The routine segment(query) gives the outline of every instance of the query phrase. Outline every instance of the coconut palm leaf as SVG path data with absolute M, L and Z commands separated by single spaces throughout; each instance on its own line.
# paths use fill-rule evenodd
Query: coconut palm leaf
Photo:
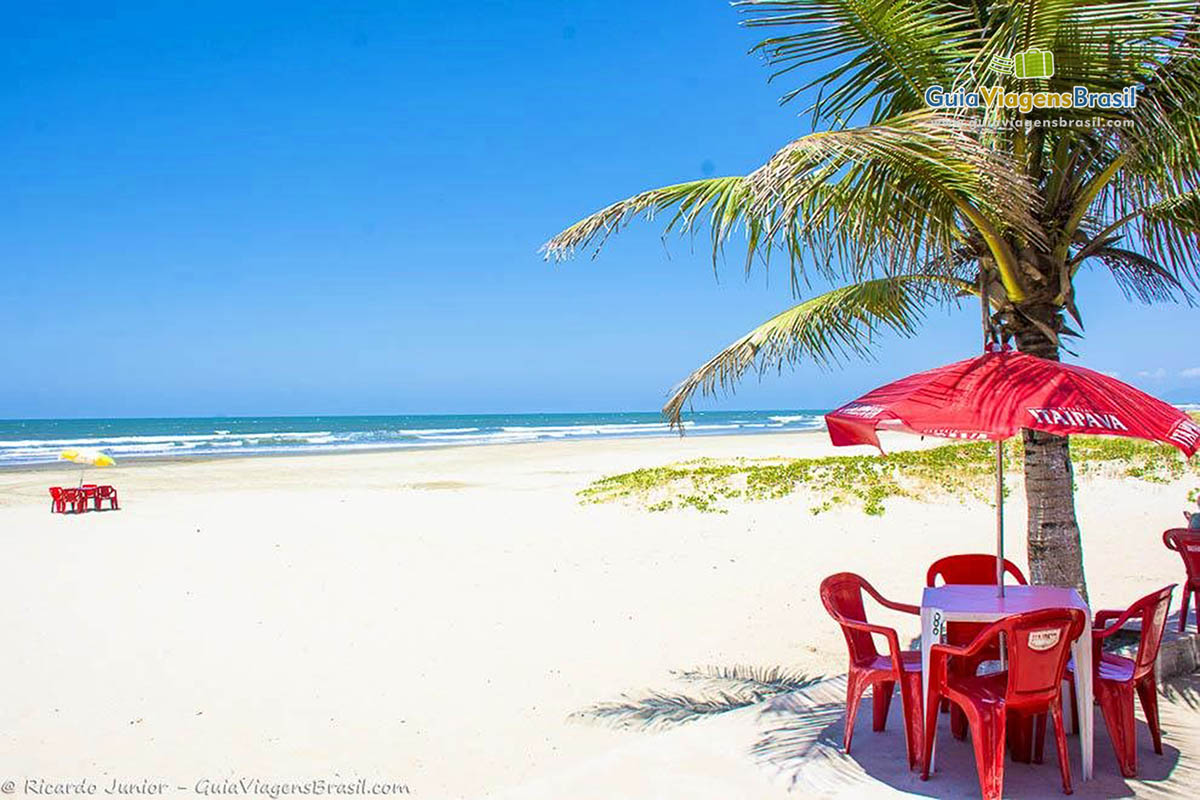
M 1138 175 L 1132 171 L 1123 173 L 1114 180 L 1114 185 L 1099 204 L 1108 216 L 1118 216 L 1093 241 L 1091 248 L 1095 249 L 1109 235 L 1127 225 L 1135 233 L 1139 248 L 1148 259 L 1164 267 L 1173 277 L 1195 288 L 1200 287 L 1200 187 L 1200 174 L 1190 176 L 1186 170 L 1173 174 L 1165 164 L 1158 173 L 1151 175 Z M 1081 254 L 1088 254 L 1086 246 Z
M 865 105 L 885 95 L 890 101 L 878 105 L 872 118 L 873 122 L 922 107 L 922 95 L 928 85 L 951 85 L 960 66 L 969 61 L 978 40 L 978 32 L 968 7 L 958 8 L 939 0 L 745 0 L 733 4 L 745 14 L 744 25 L 754 28 L 786 28 L 787 33 L 764 40 L 754 48 L 774 68 L 773 80 L 807 65 L 822 63 L 821 77 L 786 93 L 784 101 L 817 87 L 821 95 L 812 108 L 814 120 L 850 118 Z
M 766 259 L 774 246 L 788 254 L 794 285 L 799 286 L 807 265 L 833 277 L 837 263 L 843 265 L 842 274 L 857 279 L 877 269 L 887 274 L 912 272 L 971 235 L 978 234 L 992 252 L 1011 295 L 1021 296 L 1020 280 L 1014 254 L 1002 235 L 1008 230 L 1035 241 L 1040 235 L 1029 209 L 1033 188 L 1012 159 L 970 136 L 951 119 L 928 111 L 898 117 L 885 124 L 811 134 L 790 143 L 750 176 L 706 179 L 644 192 L 611 205 L 560 232 L 542 247 L 548 258 L 563 259 L 588 246 L 597 247 L 639 215 L 651 218 L 674 206 L 675 212 L 665 229 L 692 232 L 703 222 L 710 226 L 714 256 L 734 232 L 744 229 L 747 239 L 747 268 L 756 250 Z
M 932 249 L 945 253 L 964 236 L 963 228 L 984 237 L 1012 296 L 1022 294 L 1014 255 L 1001 235 L 1007 229 L 1029 240 L 1041 237 L 1029 209 L 1034 187 L 1013 159 L 972 136 L 955 118 L 926 111 L 899 116 L 880 124 L 813 134 L 800 138 L 778 152 L 748 179 L 757 217 L 775 220 L 767 238 L 782 230 L 792 250 L 834 253 L 853 267 L 846 274 L 858 279 L 882 265 L 888 273 L 919 266 Z
M 541 251 L 547 258 L 560 261 L 573 257 L 580 248 L 592 247 L 594 258 L 609 237 L 622 229 L 640 215 L 651 221 L 666 210 L 675 209 L 664 230 L 664 236 L 672 232 L 693 233 L 703 224 L 707 224 L 711 232 L 714 258 L 723 244 L 742 224 L 748 239 L 748 251 L 752 253 L 759 247 L 764 220 L 748 214 L 751 202 L 746 179 L 740 175 L 697 180 L 646 191 L 612 204 L 563 230 L 543 245 Z
M 1127 299 L 1136 299 L 1145 304 L 1183 300 L 1192 306 L 1193 300 L 1190 294 L 1174 275 L 1152 259 L 1138 252 L 1118 247 L 1106 246 L 1096 250 L 1092 255 L 1106 266 Z
M 663 412 L 673 425 L 678 425 L 684 407 L 698 389 L 705 395 L 714 394 L 719 388 L 729 391 L 752 367 L 760 373 L 805 359 L 824 366 L 847 358 L 869 356 L 871 346 L 881 332 L 890 331 L 906 336 L 913 336 L 928 304 L 947 300 L 952 293 L 975 292 L 975 286 L 965 280 L 939 275 L 912 274 L 870 280 L 836 289 L 809 299 L 777 315 L 732 343 L 691 374 L 673 390 Z

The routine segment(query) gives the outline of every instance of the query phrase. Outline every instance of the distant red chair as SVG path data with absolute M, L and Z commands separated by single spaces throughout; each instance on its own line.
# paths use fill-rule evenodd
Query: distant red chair
M 64 490 L 60 487 L 50 487 L 49 492 L 51 499 L 51 513 L 65 513 L 66 509 L 66 502 L 64 498 Z
M 838 573 L 825 579 L 820 586 L 820 596 L 827 611 L 841 627 L 848 646 L 850 663 L 847 684 L 847 709 L 844 738 L 844 752 L 850 753 L 856 715 L 861 698 L 868 685 L 872 687 L 873 707 L 873 730 L 883 732 L 895 686 L 899 683 L 905 727 L 906 747 L 910 770 L 918 764 L 922 741 L 921 660 L 920 651 L 901 651 L 896 630 L 887 627 L 868 623 L 864 606 L 863 591 L 885 608 L 917 615 L 920 610 L 915 606 L 893 602 L 884 598 L 863 578 L 852 573 Z M 877 652 L 873 635 L 883 636 L 888 644 L 888 655 Z
M 1162 755 L 1161 732 L 1159 720 L 1155 666 L 1165 628 L 1171 598 L 1175 583 L 1142 598 L 1125 610 L 1101 610 L 1096 613 L 1092 633 L 1093 648 L 1094 692 L 1100 705 L 1121 773 L 1125 777 L 1136 777 L 1137 771 L 1136 733 L 1133 698 L 1135 690 L 1139 697 L 1151 735 L 1154 751 Z M 1140 634 L 1137 652 L 1133 659 L 1102 651 L 1102 641 L 1118 631 L 1131 619 L 1140 619 Z M 1073 727 L 1077 729 L 1077 699 L 1072 681 L 1072 703 Z
M 1193 594 L 1197 597 L 1198 632 L 1200 629 L 1200 532 L 1187 529 L 1171 529 L 1164 532 L 1163 537 L 1164 544 L 1170 549 L 1178 552 L 1183 560 L 1187 576 L 1182 588 L 1182 598 L 1179 616 L 1178 628 L 1179 632 L 1185 632 L 1190 599 Z
M 938 577 L 945 584 L 972 585 L 996 585 L 996 556 L 992 554 L 962 554 L 943 557 L 932 564 L 927 571 L 927 587 L 937 586 Z M 971 643 L 988 624 L 971 622 L 947 622 L 945 634 L 946 642 L 951 645 L 964 646 Z M 1000 657 L 999 645 L 995 642 L 970 658 L 951 662 L 951 669 L 959 670 L 966 675 L 975 675 L 980 665 L 987 661 L 998 661 Z M 964 739 L 967 731 L 966 717 L 956 705 L 950 709 L 952 734 L 958 739 Z M 1018 567 L 1011 561 L 1003 559 L 1004 572 L 1021 585 L 1027 585 L 1027 580 Z M 948 703 L 943 702 L 943 711 Z
M 100 511 L 102 499 L 110 501 L 110 510 L 119 510 L 117 490 L 111 485 L 98 485 L 95 497 L 95 509 Z
M 1063 790 L 1067 795 L 1072 792 L 1065 732 L 1062 717 L 1061 686 L 1072 643 L 1083 633 L 1088 621 L 1079 609 L 1046 609 L 1007 617 L 986 626 L 967 647 L 935 643 L 931 648 L 930 673 L 930 703 L 927 709 L 922 764 L 922 780 L 927 780 L 936 731 L 938 704 L 944 696 L 964 710 L 970 726 L 981 790 L 984 800 L 998 800 L 1002 797 L 1006 735 L 1009 714 L 1015 715 L 1014 724 L 1021 725 L 1040 714 L 1049 713 L 1054 723 Z M 950 659 L 970 659 L 988 647 L 996 644 L 1003 633 L 1009 670 L 982 676 L 969 675 L 950 667 Z
M 64 488 L 61 495 L 64 503 L 70 505 L 74 513 L 82 513 L 86 511 L 87 503 L 86 497 L 81 489 L 73 488 Z

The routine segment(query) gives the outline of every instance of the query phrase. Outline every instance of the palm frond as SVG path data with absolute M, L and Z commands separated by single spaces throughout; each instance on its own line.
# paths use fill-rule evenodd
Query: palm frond
M 1127 299 L 1136 299 L 1145 304 L 1183 300 L 1190 305 L 1194 302 L 1190 294 L 1174 275 L 1152 259 L 1138 252 L 1118 247 L 1106 246 L 1096 250 L 1092 255 L 1106 266 Z
M 708 396 L 720 388 L 730 391 L 748 369 L 754 368 L 760 373 L 805 359 L 824 365 L 849 357 L 866 357 L 869 353 L 869 347 L 882 330 L 906 336 L 913 335 L 926 307 L 935 301 L 950 302 L 953 293 L 976 291 L 968 281 L 937 275 L 910 274 L 870 280 L 833 290 L 805 301 L 777 315 L 732 343 L 691 374 L 674 389 L 662 412 L 673 425 L 678 425 L 684 407 L 697 390 Z
M 1194 288 L 1200 288 L 1200 172 L 1190 175 L 1187 170 L 1173 172 L 1167 163 L 1150 172 L 1141 172 L 1136 167 L 1123 171 L 1116 176 L 1112 185 L 1097 205 L 1106 218 L 1117 218 L 1105 228 L 1105 232 L 1113 232 L 1127 225 L 1134 233 L 1138 248 L 1147 259 L 1160 265 L 1178 281 Z
M 820 89 L 819 98 L 811 108 L 815 121 L 849 118 L 867 104 L 883 98 L 872 118 L 876 121 L 923 107 L 922 94 L 929 85 L 951 85 L 961 65 L 969 61 L 981 34 L 968 8 L 957 8 L 940 0 L 745 0 L 733 3 L 746 16 L 742 24 L 752 28 L 785 28 L 787 32 L 764 40 L 754 48 L 774 69 L 773 80 L 809 65 L 821 64 L 820 77 L 785 94 L 785 102 L 809 90 Z
M 665 228 L 664 236 L 677 229 L 680 233 L 692 233 L 701 225 L 708 224 L 712 235 L 714 255 L 743 220 L 753 249 L 758 246 L 753 233 L 762 221 L 746 218 L 751 202 L 745 177 L 731 176 L 697 180 L 646 191 L 612 204 L 563 230 L 543 245 L 541 252 L 549 259 L 560 261 L 573 257 L 580 248 L 593 247 L 593 258 L 609 237 L 621 230 L 641 214 L 651 221 L 663 212 L 674 208 L 674 213 Z
M 918 112 L 890 119 L 885 123 L 813 134 L 790 143 L 747 179 L 757 218 L 774 221 L 766 240 L 781 232 L 790 252 L 812 250 L 853 265 L 848 273 L 857 279 L 882 266 L 887 275 L 902 271 L 901 264 L 916 265 L 931 251 L 947 252 L 964 235 L 959 225 L 985 236 L 1013 294 L 1018 294 L 1015 259 L 1000 235 L 1006 229 L 1035 242 L 1042 236 L 1030 210 L 1034 188 L 1011 156 L 983 143 L 955 118 L 931 112 Z
M 766 260 L 774 247 L 788 254 L 794 285 L 798 286 L 808 264 L 829 277 L 839 274 L 859 278 L 873 273 L 896 274 L 915 271 L 938 254 L 945 255 L 970 234 L 978 231 L 988 241 L 1009 280 L 1015 281 L 1015 260 L 1000 235 L 1009 229 L 1032 241 L 1041 236 L 1030 212 L 1031 184 L 1011 158 L 974 138 L 953 119 L 924 111 L 892 119 L 886 124 L 811 134 L 790 143 L 750 176 L 706 179 L 644 192 L 609 206 L 562 231 L 542 247 L 548 258 L 564 260 L 583 247 L 601 247 L 608 237 L 640 215 L 650 218 L 675 208 L 666 230 L 692 233 L 705 223 L 710 229 L 714 258 L 735 231 L 746 234 L 748 268 L 756 251 Z

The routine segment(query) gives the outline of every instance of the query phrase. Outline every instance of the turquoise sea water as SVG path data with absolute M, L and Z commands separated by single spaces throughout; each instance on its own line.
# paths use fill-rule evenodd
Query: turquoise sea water
M 351 451 L 628 437 L 674 436 L 657 412 L 617 412 L 611 413 L 552 414 L 169 418 L 137 419 L 0 420 L 0 466 L 54 462 L 66 447 L 101 449 L 119 460 L 138 458 Z M 745 434 L 823 429 L 822 410 L 696 411 L 685 422 L 686 435 Z

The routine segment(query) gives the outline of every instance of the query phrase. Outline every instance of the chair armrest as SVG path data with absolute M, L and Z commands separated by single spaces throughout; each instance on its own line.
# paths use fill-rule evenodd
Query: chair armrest
M 863 622 L 841 619 L 837 620 L 842 626 L 872 634 L 877 634 L 885 637 L 888 643 L 890 657 L 897 674 L 903 674 L 903 667 L 898 635 L 895 629 L 880 625 Z
M 930 646 L 928 683 L 931 688 L 942 689 L 947 673 L 947 663 L 950 657 L 961 657 L 969 655 L 969 647 L 938 643 Z
M 1169 529 L 1163 532 L 1163 543 L 1168 549 L 1179 552 L 1175 536 L 1177 529 Z
M 890 601 L 879 598 L 882 605 L 890 609 L 910 614 L 919 616 L 920 612 L 920 608 L 915 605 Z
M 1095 612 L 1093 624 L 1092 628 L 1102 628 L 1106 627 L 1108 621 L 1118 618 L 1125 613 L 1124 610 L 1110 609 L 1100 610 Z
M 853 629 L 863 631 L 869 633 L 887 636 L 897 636 L 896 631 L 894 629 L 881 625 L 864 622 L 849 620 L 840 617 L 837 621 L 841 625 Z
M 956 651 L 948 654 L 962 656 L 970 656 L 976 654 L 997 637 L 997 630 L 1003 626 L 1005 620 L 1001 619 L 988 625 L 980 631 L 970 643 L 953 649 L 947 645 L 936 645 L 947 649 Z
M 931 645 L 930 650 L 930 658 L 937 656 L 948 657 L 952 656 L 959 657 L 970 655 L 968 647 L 940 643 Z
M 918 606 L 891 601 L 885 598 L 876 590 L 867 583 L 864 587 L 873 598 L 881 605 L 887 608 L 898 611 L 915 615 L 920 615 L 920 610 Z
M 1093 640 L 1102 640 L 1116 633 L 1130 619 L 1130 610 L 1101 610 L 1096 613 L 1092 631 Z M 1112 624 L 1108 624 L 1109 620 L 1115 620 Z

